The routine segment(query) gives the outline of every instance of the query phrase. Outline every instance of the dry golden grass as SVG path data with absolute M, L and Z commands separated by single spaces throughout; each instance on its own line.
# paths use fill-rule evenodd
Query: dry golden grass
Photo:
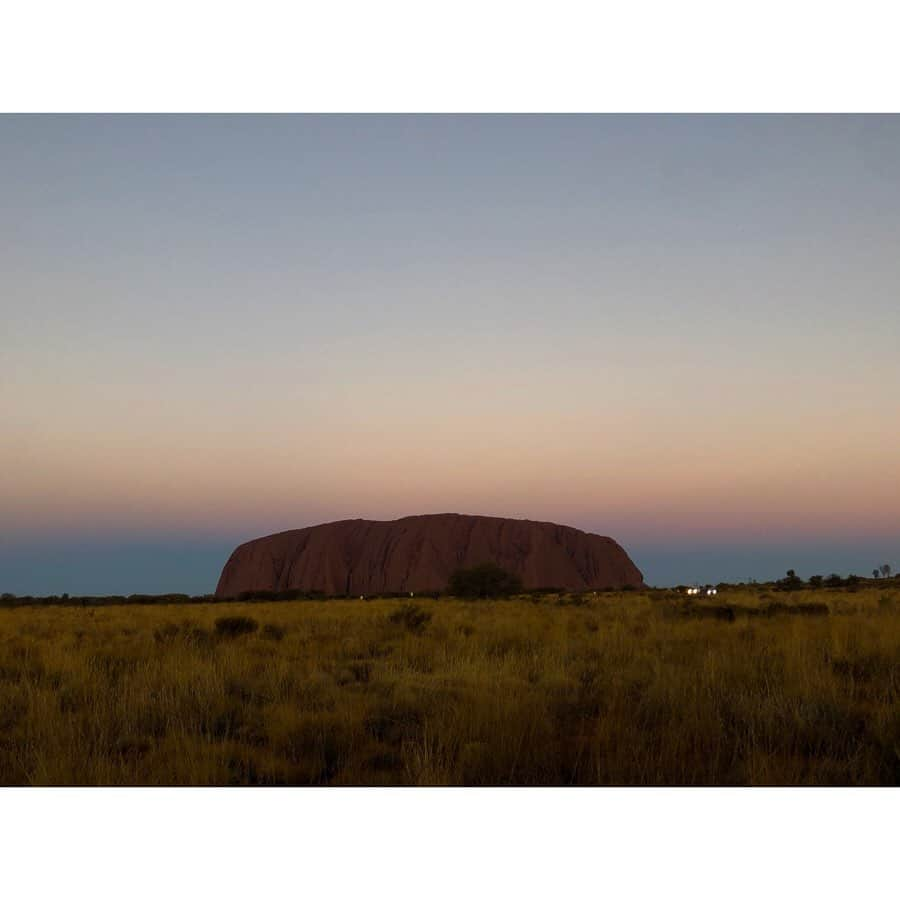
M 590 595 L 573 603 L 554 597 L 485 602 L 380 600 L 174 606 L 0 609 L 0 783 L 58 785 L 401 784 L 424 785 L 692 785 L 897 784 L 900 778 L 900 606 L 886 590 L 824 591 L 777 596 L 789 604 L 826 601 L 830 616 L 773 615 L 727 621 L 671 614 L 678 600 L 658 594 Z M 246 634 L 214 622 L 226 617 L 251 617 L 260 627 Z M 759 595 L 730 593 L 717 600 L 758 607 Z

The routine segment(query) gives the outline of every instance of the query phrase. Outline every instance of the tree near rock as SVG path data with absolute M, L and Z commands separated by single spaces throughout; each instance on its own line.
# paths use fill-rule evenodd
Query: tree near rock
M 520 592 L 522 588 L 522 583 L 519 577 L 490 562 L 486 562 L 467 569 L 458 569 L 451 574 L 447 592 L 456 597 L 473 597 L 484 598 L 498 596 L 506 596 Z

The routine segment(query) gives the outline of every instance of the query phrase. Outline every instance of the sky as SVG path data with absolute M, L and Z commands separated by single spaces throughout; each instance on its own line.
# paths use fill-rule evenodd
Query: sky
M 255 536 L 338 519 L 460 512 L 560 522 L 618 539 L 651 584 L 774 578 L 785 573 L 869 572 L 885 561 L 900 570 L 900 117 L 830 116 L 0 116 L 0 591 L 19 593 L 210 592 L 232 547 Z

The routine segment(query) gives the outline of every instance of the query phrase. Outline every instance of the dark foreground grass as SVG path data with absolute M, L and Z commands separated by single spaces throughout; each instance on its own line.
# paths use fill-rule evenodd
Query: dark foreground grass
M 727 604 L 687 604 L 671 596 L 632 594 L 471 602 L 395 600 L 125 607 L 0 609 L 0 783 L 11 785 L 311 785 L 896 785 L 900 778 L 900 610 L 891 593 L 820 591 L 768 598 L 751 593 L 730 593 Z

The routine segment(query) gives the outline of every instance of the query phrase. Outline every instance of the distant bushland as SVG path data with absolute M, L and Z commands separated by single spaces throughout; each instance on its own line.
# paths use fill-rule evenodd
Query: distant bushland
M 680 585 L 671 588 L 629 587 L 591 589 L 581 592 L 550 586 L 524 588 L 517 576 L 491 563 L 457 570 L 443 589 L 432 588 L 409 591 L 384 591 L 364 595 L 354 592 L 332 595 L 316 589 L 293 588 L 276 591 L 250 590 L 231 598 L 217 598 L 214 594 L 191 595 L 174 592 L 159 594 L 70 595 L 66 593 L 41 596 L 0 593 L 0 609 L 27 606 L 87 607 L 193 605 L 212 603 L 237 602 L 249 604 L 394 599 L 438 600 L 449 595 L 467 598 L 526 596 L 536 600 L 548 596 L 569 596 L 581 593 L 594 595 L 641 594 L 658 598 L 661 593 L 685 594 L 688 586 Z M 770 592 L 794 592 L 806 589 L 858 591 L 866 587 L 900 585 L 900 576 L 892 572 L 891 567 L 883 566 L 892 574 L 882 574 L 877 578 L 863 578 L 853 573 L 845 577 L 835 572 L 826 577 L 814 574 L 805 582 L 791 569 L 785 578 L 776 581 L 744 584 L 717 583 L 717 592 L 736 591 L 754 593 L 765 600 Z
M 48 606 L 88 606 L 197 604 L 214 602 L 215 598 L 212 594 L 194 596 L 180 593 L 172 593 L 156 595 L 141 594 L 121 595 L 94 595 L 72 596 L 67 594 L 40 596 L 3 593 L 0 597 L 0 608 L 35 605 Z

